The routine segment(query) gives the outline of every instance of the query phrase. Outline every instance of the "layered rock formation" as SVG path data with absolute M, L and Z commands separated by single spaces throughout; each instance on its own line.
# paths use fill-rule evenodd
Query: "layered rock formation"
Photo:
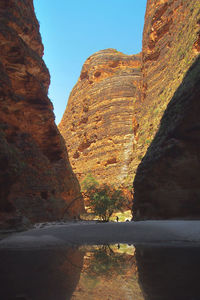
M 191 218 L 200 217 L 200 182 L 199 178 L 200 160 L 200 145 L 199 141 L 200 111 L 199 101 L 200 95 L 200 63 L 199 59 L 200 43 L 200 2 L 195 0 L 187 1 L 175 1 L 165 0 L 161 1 L 149 0 L 147 6 L 143 38 L 142 66 L 143 82 L 141 103 L 135 104 L 134 113 L 135 117 L 139 122 L 137 150 L 144 145 L 143 153 L 145 153 L 148 144 L 154 139 L 138 169 L 134 184 L 135 193 L 134 200 L 133 214 L 137 219 L 150 218 Z
M 139 99 L 140 63 L 140 55 L 125 55 L 113 49 L 107 49 L 98 52 L 88 58 L 85 63 L 82 69 L 79 80 L 71 92 L 66 110 L 59 125 L 59 129 L 66 142 L 70 160 L 74 171 L 80 180 L 90 173 L 101 183 L 109 183 L 118 186 L 122 184 L 128 185 L 132 185 L 132 171 L 129 166 L 134 156 L 133 152 L 134 136 L 134 132 L 137 127 L 133 118 L 133 102 Z
M 83 207 L 81 200 L 71 201 L 79 196 L 79 184 L 70 166 L 63 140 L 55 124 L 52 104 L 47 96 L 50 79 L 48 71 L 42 59 L 43 47 L 39 31 L 39 25 L 34 13 L 33 0 L 20 1 L 14 0 L 2 0 L 0 4 L 0 68 L 1 72 L 0 89 L 0 167 L 0 212 L 2 219 L 5 212 L 13 215 L 25 215 L 33 221 L 51 220 L 62 216 L 65 211 L 69 215 L 78 215 Z

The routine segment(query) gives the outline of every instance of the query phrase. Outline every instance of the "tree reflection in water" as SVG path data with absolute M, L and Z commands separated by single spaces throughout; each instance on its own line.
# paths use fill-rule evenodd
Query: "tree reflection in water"
M 109 299 L 119 300 L 200 300 L 200 286 L 199 281 L 200 259 L 200 254 L 199 247 L 180 247 L 140 245 L 132 246 L 122 244 L 120 245 L 114 245 L 71 247 L 64 247 L 39 250 L 0 250 L 0 299 L 5 300 L 15 300 L 19 299 L 28 300 L 67 300 L 71 299 L 82 300 L 111 300 Z
M 97 300 L 104 299 L 104 300 L 113 299 L 125 300 L 127 299 L 142 300 L 144 299 L 138 283 L 137 270 L 134 252 L 134 246 L 130 246 L 121 244 L 123 245 L 109 245 L 86 247 L 84 249 L 86 253 L 84 259 L 83 269 L 79 283 L 71 299 L 91 300 L 93 299 Z
M 92 278 L 95 276 L 95 277 L 99 277 L 103 276 L 108 277 L 119 274 L 122 275 L 126 273 L 127 269 L 127 263 L 130 263 L 130 260 L 127 260 L 126 254 L 125 256 L 124 253 L 120 253 L 114 252 L 112 248 L 108 245 L 103 245 L 94 250 L 89 264 L 86 268 L 85 272 L 88 276 Z M 132 256 L 131 259 L 133 258 Z
M 124 300 L 179 300 L 200 300 L 200 286 L 199 281 L 200 259 L 200 249 L 191 245 L 183 246 L 166 246 L 157 244 L 157 246 L 149 245 L 139 245 L 132 247 L 130 252 L 126 254 L 126 245 L 116 246 L 102 246 L 85 249 L 86 253 L 84 259 L 84 265 L 78 286 L 71 299 L 92 300 L 111 300 L 109 299 Z

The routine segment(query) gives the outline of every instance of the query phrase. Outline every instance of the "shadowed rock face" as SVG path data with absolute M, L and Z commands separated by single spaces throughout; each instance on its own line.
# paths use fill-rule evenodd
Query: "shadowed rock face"
M 107 49 L 98 52 L 88 58 L 83 66 L 79 80 L 71 92 L 66 110 L 59 126 L 59 129 L 65 140 L 72 166 L 79 179 L 82 180 L 88 173 L 92 173 L 100 183 L 110 183 L 118 186 L 123 183 L 131 184 L 131 171 L 129 166 L 133 158 L 133 150 L 135 126 L 138 127 L 133 118 L 133 102 L 139 98 L 140 65 L 140 55 L 125 55 L 113 49 Z
M 138 147 L 142 142 L 145 146 L 154 139 L 145 156 L 138 168 L 134 183 L 135 190 L 133 212 L 135 219 L 156 218 L 195 218 L 200 216 L 200 183 L 199 176 L 200 146 L 199 142 L 200 108 L 199 104 L 200 92 L 200 63 L 199 59 L 200 5 L 198 1 L 148 1 L 145 22 L 143 38 L 142 71 L 143 75 L 142 98 L 141 104 L 138 104 L 138 111 L 134 112 L 139 124 L 138 137 Z M 144 149 L 146 152 L 147 145 Z
M 11 0 L 2 0 L 0 4 L 0 75 L 0 158 L 0 212 L 2 216 L 6 212 L 14 216 L 16 212 L 29 217 L 33 221 L 51 220 L 60 217 L 71 201 L 79 195 L 79 184 L 70 166 L 63 140 L 54 122 L 53 106 L 47 95 L 50 79 L 49 73 L 42 59 L 43 51 L 38 22 L 35 16 L 32 0 L 21 1 Z M 84 207 L 80 199 L 72 204 L 68 210 L 68 215 L 76 215 Z

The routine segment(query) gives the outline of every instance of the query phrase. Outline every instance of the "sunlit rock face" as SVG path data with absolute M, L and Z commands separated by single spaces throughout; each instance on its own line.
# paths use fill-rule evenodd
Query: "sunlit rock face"
M 200 216 L 200 181 L 199 177 L 200 159 L 200 142 L 199 138 L 200 114 L 199 100 L 200 96 L 200 63 L 199 59 L 200 43 L 200 2 L 195 0 L 187 1 L 172 1 L 168 0 L 158 1 L 148 0 L 147 6 L 143 36 L 142 71 L 143 81 L 141 102 L 134 112 L 135 117 L 140 119 L 138 130 L 138 147 L 144 145 L 144 154 L 148 145 L 154 139 L 145 156 L 138 168 L 134 184 L 135 191 L 133 213 L 135 219 L 156 218 L 195 218 Z
M 70 167 L 64 142 L 54 122 L 53 105 L 47 96 L 50 79 L 49 73 L 42 59 L 43 47 L 39 31 L 39 25 L 34 13 L 33 0 L 20 1 L 12 0 L 1 0 L 0 5 L 0 68 L 1 72 L 0 89 L 0 171 L 0 213 L 2 218 L 7 213 L 25 215 L 33 221 L 51 220 L 62 216 L 65 210 L 70 215 L 77 215 L 82 208 L 81 200 L 77 200 L 70 205 L 71 201 L 79 195 L 79 184 Z
M 90 172 L 101 183 L 108 183 L 117 186 L 125 183 L 127 185 L 131 184 L 133 170 L 130 169 L 130 164 L 134 157 L 133 152 L 133 146 L 135 142 L 135 127 L 138 127 L 133 118 L 133 104 L 139 97 L 140 72 L 141 60 L 140 55 L 126 55 L 113 49 L 107 49 L 98 52 L 89 57 L 84 64 L 78 81 L 71 93 L 66 110 L 59 125 L 59 129 L 65 140 L 69 155 L 70 161 L 75 172 L 81 181 Z

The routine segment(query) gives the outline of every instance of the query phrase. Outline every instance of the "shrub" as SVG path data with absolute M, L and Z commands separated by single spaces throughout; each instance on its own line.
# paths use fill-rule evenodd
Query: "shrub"
M 84 179 L 81 184 L 82 189 L 81 190 L 85 199 L 87 199 L 88 205 L 93 212 L 94 213 L 104 222 L 108 222 L 112 214 L 116 211 L 117 211 L 121 210 L 126 201 L 122 190 L 116 189 L 105 184 L 103 185 L 99 185 L 98 181 L 91 175 L 93 174 L 88 174 Z
M 92 209 L 95 214 L 99 216 L 99 218 L 105 222 L 108 222 L 112 214 L 116 211 L 121 209 L 123 205 L 124 199 L 122 191 L 113 189 L 107 185 L 101 185 L 103 186 L 96 187 L 88 192 L 89 204 L 90 208 Z

